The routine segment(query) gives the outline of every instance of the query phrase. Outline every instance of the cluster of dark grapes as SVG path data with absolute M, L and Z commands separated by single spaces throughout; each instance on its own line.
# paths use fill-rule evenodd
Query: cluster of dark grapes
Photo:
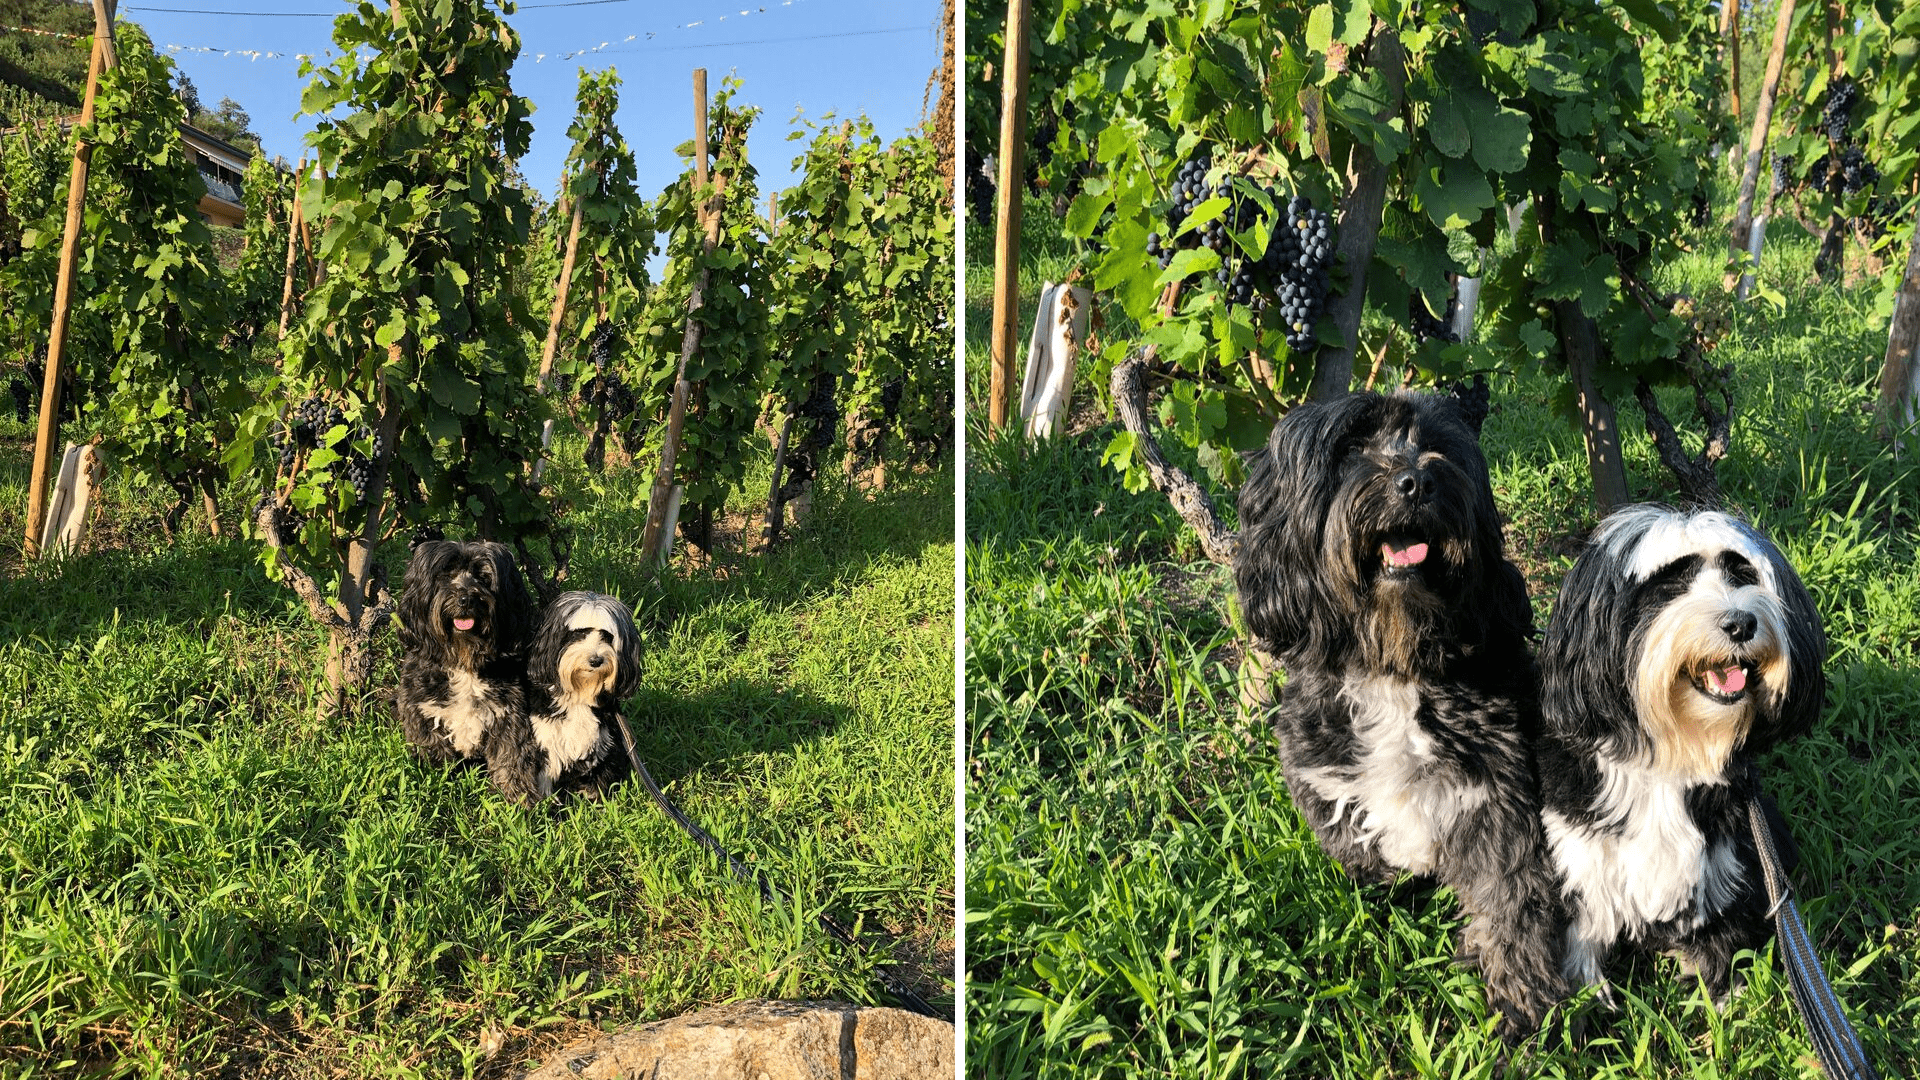
M 36 355 L 30 356 L 23 364 L 24 377 L 16 376 L 9 381 L 9 391 L 13 400 L 15 415 L 20 422 L 27 423 L 37 416 L 37 404 L 46 375 L 45 352 L 44 348 Z M 61 398 L 61 421 L 66 422 L 75 418 L 72 402 L 67 400 L 69 395 L 62 393 Z
M 306 515 L 291 505 L 275 505 L 273 523 L 274 530 L 279 533 L 283 542 L 306 522 Z M 275 503 L 275 495 L 271 492 L 262 495 L 255 505 L 252 519 L 257 521 L 262 511 Z
M 13 400 L 15 415 L 19 422 L 26 423 L 32 414 L 33 389 L 28 380 L 15 375 L 10 381 L 9 390 Z
M 1815 186 L 1833 196 L 1852 195 L 1876 185 L 1880 179 L 1880 172 L 1853 141 L 1848 130 L 1853 108 L 1860 96 L 1858 86 L 1852 79 L 1843 77 L 1829 85 L 1822 112 L 1822 128 L 1832 144 L 1841 154 L 1836 164 L 1830 154 L 1823 155 L 1814 162 L 1809 175 Z M 1784 162 L 1775 158 L 1776 192 L 1784 187 Z
M 1691 194 L 1691 224 L 1697 228 L 1706 226 L 1711 218 L 1711 207 L 1708 195 L 1704 187 L 1695 187 Z
M 368 455 L 352 449 L 344 449 L 341 461 L 334 471 L 335 475 L 345 480 L 354 492 L 356 505 L 364 505 L 370 494 L 372 475 L 372 460 L 384 453 L 384 440 L 364 424 L 350 431 L 338 442 L 324 442 L 328 432 L 347 423 L 343 410 L 316 394 L 299 403 L 267 434 L 267 446 L 276 453 L 280 470 L 285 471 L 293 466 L 299 454 L 325 446 L 338 447 L 360 441 L 370 442 L 372 451 Z
M 1475 372 L 1471 384 L 1463 380 L 1454 381 L 1441 387 L 1441 392 L 1453 398 L 1461 409 L 1470 427 L 1478 434 L 1490 412 L 1490 389 L 1483 373 Z
M 969 144 L 965 153 L 965 179 L 964 183 L 970 222 L 986 225 L 993 223 L 995 208 L 994 188 L 995 178 L 988 172 L 985 156 Z
M 409 542 L 409 552 L 426 543 L 440 541 L 445 539 L 445 533 L 439 526 L 431 523 L 425 523 L 416 527 Z
M 1436 316 L 1431 313 L 1421 293 L 1416 290 L 1410 295 L 1408 324 L 1418 343 L 1423 343 L 1429 339 L 1436 338 L 1449 343 L 1457 343 L 1459 339 L 1453 328 L 1453 324 L 1458 305 L 1457 296 L 1450 296 L 1443 315 Z
M 385 452 L 384 440 L 376 433 L 363 426 L 355 434 L 355 439 L 371 439 L 371 455 L 363 455 L 357 451 L 349 452 L 344 459 L 340 473 L 354 492 L 356 505 L 365 505 L 372 493 L 372 462 Z
M 1822 126 L 1830 140 L 1836 144 L 1845 145 L 1849 140 L 1847 131 L 1853 107 L 1859 96 L 1857 84 L 1850 78 L 1842 77 L 1829 85 L 1822 112 Z
M 1177 249 L 1204 247 L 1217 253 L 1222 261 L 1214 280 L 1223 287 L 1229 306 L 1245 305 L 1261 316 L 1276 301 L 1290 348 L 1301 351 L 1313 347 L 1313 327 L 1325 304 L 1329 285 L 1328 274 L 1334 247 L 1334 227 L 1330 216 L 1300 194 L 1284 200 L 1272 186 L 1264 190 L 1279 218 L 1263 257 L 1256 261 L 1241 256 L 1229 233 L 1249 229 L 1261 212 L 1258 203 L 1233 187 L 1227 178 L 1210 185 L 1205 178 L 1213 161 L 1204 153 L 1182 164 L 1176 174 L 1168 232 L 1175 231 L 1199 205 L 1211 198 L 1226 197 L 1232 201 L 1227 212 L 1169 243 L 1158 233 L 1149 234 L 1147 248 L 1163 269 L 1170 265 Z
M 1849 145 L 1842 149 L 1838 169 L 1830 169 L 1830 155 L 1823 155 L 1814 162 L 1810 175 L 1816 185 L 1831 195 L 1853 195 L 1878 183 L 1881 175 L 1875 165 L 1865 157 L 1864 152 L 1856 145 Z
M 1878 183 L 1880 174 L 1876 166 L 1865 158 L 1864 154 L 1857 145 L 1849 145 L 1842 152 L 1840 165 L 1841 187 L 1846 194 L 1851 195 Z
M 808 397 L 795 408 L 794 415 L 803 428 L 798 442 L 789 447 L 787 490 L 797 494 L 816 475 L 820 458 L 832 444 L 840 416 L 838 403 L 835 399 L 836 379 L 831 372 L 819 372 L 811 385 Z
M 279 469 L 285 470 L 292 466 L 298 453 L 317 448 L 320 439 L 334 427 L 344 423 L 344 413 L 317 395 L 304 400 L 290 411 L 283 422 L 274 426 L 267 436 L 268 446 L 277 452 Z
M 1791 186 L 1790 165 L 1790 160 L 1775 153 L 1772 157 L 1772 192 L 1777 197 Z

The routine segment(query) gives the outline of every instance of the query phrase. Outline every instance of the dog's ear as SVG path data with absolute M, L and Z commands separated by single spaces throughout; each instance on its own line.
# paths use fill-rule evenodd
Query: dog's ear
M 444 655 L 444 643 L 433 615 L 436 594 L 445 576 L 446 567 L 458 550 L 459 544 L 445 541 L 431 541 L 420 545 L 414 550 L 403 575 L 401 595 L 396 607 L 403 650 L 424 652 L 433 657 Z
M 1337 399 L 1296 405 L 1276 425 L 1264 450 L 1254 454 L 1237 502 L 1241 536 L 1234 567 L 1239 603 L 1250 632 L 1276 655 L 1309 647 L 1319 654 L 1335 648 L 1333 628 L 1316 626 L 1315 613 L 1325 609 L 1321 594 L 1326 573 L 1323 539 L 1341 465 L 1354 444 L 1377 420 L 1382 400 L 1376 393 L 1353 393 Z
M 528 588 L 510 548 L 497 542 L 486 542 L 486 554 L 493 564 L 498 591 L 494 620 L 497 647 L 500 652 L 509 654 L 523 650 L 534 630 L 535 608 Z
M 613 691 L 616 704 L 630 696 L 637 686 L 641 674 L 640 657 L 641 652 L 637 630 L 631 611 L 625 604 L 616 598 L 609 596 L 604 599 L 614 620 L 620 639 L 619 670 Z
M 1589 745 L 1611 740 L 1625 749 L 1644 749 L 1647 745 L 1631 696 L 1632 675 L 1628 668 L 1634 619 L 1627 605 L 1626 580 L 1622 567 L 1605 547 L 1588 547 L 1569 571 L 1553 609 L 1540 651 L 1541 699 L 1546 724 L 1557 736 Z
M 549 690 L 557 688 L 559 659 L 566 645 L 568 632 L 567 625 L 578 608 L 583 594 L 578 592 L 567 592 L 554 599 L 547 607 L 538 625 L 528 654 L 528 677 L 530 682 Z
M 1762 753 L 1779 742 L 1808 733 L 1819 719 L 1825 705 L 1825 685 L 1824 669 L 1828 647 L 1818 607 L 1796 571 L 1778 547 L 1754 532 L 1764 549 L 1785 614 L 1790 666 L 1788 693 L 1776 716 L 1758 715 L 1745 744 L 1751 752 Z

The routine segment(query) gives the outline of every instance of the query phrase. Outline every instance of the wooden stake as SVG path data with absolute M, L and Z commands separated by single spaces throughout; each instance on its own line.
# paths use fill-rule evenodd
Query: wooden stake
M 1019 315 L 1018 270 L 1023 194 L 1027 103 L 1030 63 L 1031 9 L 1028 0 L 1009 0 L 1005 34 L 999 164 L 996 196 L 997 214 L 989 417 L 993 430 L 1003 430 L 1009 422 Z
M 1920 421 L 1920 213 L 1917 213 L 1907 264 L 1898 288 L 1879 385 L 1879 436 L 1891 442 L 1897 460 L 1905 450 L 1920 450 L 1920 432 L 1915 427 Z
M 790 413 L 782 423 L 778 433 L 765 525 L 765 546 L 770 549 L 776 542 L 784 522 L 784 500 L 780 497 L 791 429 L 795 418 Z
M 1737 131 L 1740 122 L 1741 106 L 1739 0 L 1722 0 L 1722 12 L 1721 29 L 1728 58 L 1729 70 L 1730 107 L 1733 124 Z
M 1784 56 L 1792 24 L 1796 0 L 1781 0 L 1769 59 L 1756 107 L 1756 114 L 1749 138 L 1747 153 L 1730 239 L 1730 253 L 1737 258 L 1745 253 L 1752 222 L 1754 197 L 1769 126 L 1784 62 Z
M 317 256 L 311 235 L 310 226 L 303 218 L 300 229 L 304 254 L 309 261 L 310 270 L 309 281 L 309 288 L 317 288 L 324 279 L 324 266 Z M 314 169 L 323 186 L 327 178 L 324 165 L 316 161 Z
M 289 323 L 298 247 L 304 228 L 303 213 L 296 183 L 292 209 L 284 273 L 278 336 L 278 340 L 284 341 Z M 296 170 L 296 177 L 304 177 L 307 167 L 306 160 L 303 155 Z
M 92 146 L 83 139 L 76 139 L 70 174 L 68 198 L 36 436 L 23 550 L 24 558 L 37 558 L 47 508 L 48 472 L 58 431 L 62 368 L 66 352 L 77 257 Z M 98 83 L 104 71 L 113 65 L 112 25 L 114 0 L 93 0 L 95 33 L 80 121 L 81 126 L 93 124 Z
M 537 378 L 537 391 L 544 396 L 548 389 L 575 264 L 583 214 L 583 200 L 574 200 L 563 260 Z M 541 455 L 534 465 L 532 477 L 536 484 L 540 481 L 553 436 L 555 421 L 550 418 L 543 425 Z
M 567 241 L 537 378 L 538 389 L 543 395 L 548 386 L 555 357 L 577 255 L 578 243 L 583 221 L 583 200 L 574 200 Z
M 701 327 L 694 314 L 703 306 L 710 273 L 703 269 L 696 279 L 688 302 L 688 316 L 660 462 L 651 492 L 642 548 L 642 559 L 656 565 L 663 564 L 672 539 L 667 523 L 668 503 L 675 486 L 673 482 L 675 462 L 685 420 L 686 404 L 692 388 L 686 376 L 687 365 L 701 343 Z M 692 74 L 696 104 L 695 165 L 696 189 L 705 188 L 709 184 L 706 76 L 705 68 L 696 68 Z M 710 254 L 717 246 L 720 223 L 719 196 L 725 187 L 725 177 L 713 178 L 713 193 L 700 208 L 700 220 L 704 227 L 704 251 Z

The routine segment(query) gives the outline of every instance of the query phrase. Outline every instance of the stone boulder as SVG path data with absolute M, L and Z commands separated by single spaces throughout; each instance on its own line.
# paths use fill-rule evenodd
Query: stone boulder
M 947 1080 L 955 1075 L 953 1024 L 893 1008 L 869 1008 L 834 1002 L 749 1001 L 718 1007 L 629 1030 L 581 1040 L 555 1053 L 524 1080 Z

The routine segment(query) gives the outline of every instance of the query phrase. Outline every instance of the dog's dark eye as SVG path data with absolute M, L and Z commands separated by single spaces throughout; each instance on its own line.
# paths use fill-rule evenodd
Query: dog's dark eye
M 1722 571 L 1730 582 L 1738 586 L 1758 586 L 1761 581 L 1759 570 L 1745 557 L 1738 552 L 1728 551 L 1722 553 L 1719 560 Z
M 1690 554 L 1670 562 L 1649 577 L 1642 586 L 1643 596 L 1649 600 L 1664 604 L 1686 592 L 1693 580 L 1704 566 L 1706 561 L 1698 554 Z

